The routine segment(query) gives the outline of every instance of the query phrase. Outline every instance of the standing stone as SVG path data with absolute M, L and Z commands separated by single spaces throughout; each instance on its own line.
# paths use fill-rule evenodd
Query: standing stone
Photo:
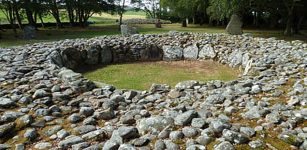
M 101 51 L 101 47 L 98 45 L 93 45 L 95 46 L 90 46 L 87 50 L 87 57 L 85 63 L 89 65 L 93 65 L 98 63 L 100 51 Z
M 194 45 L 191 45 L 187 47 L 183 50 L 183 53 L 184 59 L 191 60 L 195 60 L 197 59 L 199 50 L 196 44 L 192 44 Z
M 25 26 L 24 29 L 24 39 L 32 39 L 36 37 L 36 31 L 35 27 L 31 26 Z
M 121 34 L 124 36 L 130 36 L 128 35 L 138 34 L 137 28 L 133 27 L 129 27 L 128 25 L 121 25 Z
M 227 26 L 226 29 L 227 32 L 232 35 L 239 35 L 243 34 L 242 28 L 242 24 L 243 24 L 239 16 L 235 14 L 234 13 L 231 17 L 230 21 Z
M 108 64 L 112 62 L 113 58 L 112 53 L 109 47 L 105 45 L 103 46 L 101 46 L 101 64 Z
M 164 53 L 163 60 L 169 61 L 174 60 L 181 60 L 183 56 L 183 48 L 176 46 L 163 46 L 163 51 Z
M 216 53 L 211 45 L 212 44 L 207 44 L 203 46 L 203 48 L 199 51 L 199 55 L 198 57 L 202 59 L 211 59 L 215 58 L 217 54 Z
M 160 20 L 159 18 L 155 24 L 155 27 L 158 28 L 162 28 L 162 24 Z

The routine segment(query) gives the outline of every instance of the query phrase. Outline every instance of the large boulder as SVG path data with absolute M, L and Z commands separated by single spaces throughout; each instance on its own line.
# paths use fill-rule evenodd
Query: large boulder
M 214 59 L 217 55 L 212 46 L 210 45 L 212 44 L 207 44 L 203 46 L 203 47 L 199 52 L 199 58 L 204 59 Z
M 234 13 L 231 17 L 230 21 L 227 26 L 226 29 L 227 33 L 228 33 L 232 35 L 239 35 L 243 34 L 242 27 L 243 24 L 239 16 L 235 14 Z
M 142 119 L 137 123 L 137 127 L 140 133 L 145 133 L 149 131 L 161 131 L 167 127 L 169 126 L 173 126 L 174 124 L 174 119 L 170 117 L 156 116 L 154 117 L 146 118 Z
M 229 59 L 229 65 L 232 67 L 240 67 L 238 66 L 242 65 L 243 55 L 244 55 L 242 51 L 234 51 L 230 54 Z
M 27 25 L 29 26 L 25 26 L 23 30 L 24 34 L 24 39 L 32 39 L 36 37 L 36 30 L 34 26 L 31 26 Z
M 108 46 L 104 45 L 101 47 L 101 62 L 100 60 L 101 64 L 108 64 L 112 62 L 113 60 L 113 58 L 111 50 Z
M 160 48 L 155 45 L 151 45 L 146 48 L 141 50 L 140 52 L 141 60 L 147 61 L 150 60 L 161 60 L 163 56 L 163 52 Z
M 58 76 L 65 82 L 67 83 L 72 82 L 78 80 L 82 78 L 82 75 L 79 73 L 77 73 L 69 69 L 65 69 L 63 70 L 60 72 L 59 72 Z
M 87 53 L 85 63 L 89 65 L 91 65 L 98 64 L 99 56 L 101 51 L 101 47 L 98 45 L 92 45 L 94 46 L 90 46 L 86 51 Z
M 81 51 L 74 47 L 69 47 L 65 49 L 64 49 L 61 54 L 63 62 L 65 67 L 72 69 L 77 69 L 79 65 L 83 62 L 82 57 L 83 59 L 83 55 Z
M 196 60 L 198 57 L 199 50 L 196 44 L 192 44 L 194 45 L 191 45 L 187 47 L 183 50 L 183 53 L 184 59 L 191 60 Z
M 55 50 L 54 51 L 53 50 L 49 56 L 50 61 L 60 67 L 63 67 L 64 66 L 61 54 L 59 54 L 61 53 Z
M 121 33 L 123 36 L 127 36 L 135 34 L 138 34 L 137 28 L 135 27 L 131 27 L 127 25 L 121 25 Z
M 167 61 L 176 60 L 181 60 L 183 57 L 183 48 L 182 48 L 178 46 L 163 46 L 163 54 L 164 52 L 163 60 Z

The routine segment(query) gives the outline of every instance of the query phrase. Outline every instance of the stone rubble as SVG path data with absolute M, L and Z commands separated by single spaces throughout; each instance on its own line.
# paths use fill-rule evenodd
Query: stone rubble
M 307 149 L 307 72 L 307 44 L 300 41 L 289 42 L 272 38 L 267 39 L 246 35 L 204 34 L 172 32 L 168 34 L 155 35 L 105 36 L 88 39 L 65 40 L 47 43 L 40 43 L 4 49 L 0 48 L 0 149 L 14 148 L 19 149 L 29 148 L 36 149 L 102 149 L 106 150 L 121 149 L 212 149 L 216 150 L 235 149 L 239 146 L 244 146 L 248 148 L 280 149 L 279 144 L 285 149 Z M 207 82 L 189 81 L 183 81 L 172 88 L 167 85 L 154 84 L 148 91 L 141 91 L 120 89 L 101 83 L 93 83 L 75 71 L 87 65 L 94 65 L 149 60 L 164 60 L 168 61 L 182 60 L 196 60 L 211 59 L 233 67 L 245 68 L 249 60 L 253 60 L 249 72 L 245 75 L 240 76 L 237 80 L 226 82 L 216 80 Z

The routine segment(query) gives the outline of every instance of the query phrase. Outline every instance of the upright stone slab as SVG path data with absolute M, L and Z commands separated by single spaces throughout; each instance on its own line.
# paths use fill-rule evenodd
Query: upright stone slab
M 164 47 L 163 45 L 163 49 L 162 47 L 164 55 L 163 56 L 163 60 L 168 61 L 177 60 L 181 60 L 183 57 L 183 48 L 182 48 L 178 46 L 171 46 L 165 45 Z
M 32 39 L 36 37 L 36 31 L 35 27 L 31 26 L 25 26 L 23 32 L 24 30 L 24 39 Z
M 137 28 L 128 26 L 129 25 L 121 25 L 121 33 L 123 36 L 127 36 L 135 34 L 138 34 Z
M 192 44 L 194 45 L 191 45 L 187 47 L 183 50 L 183 53 L 184 59 L 189 60 L 196 60 L 198 57 L 199 50 L 196 44 Z
M 227 26 L 226 29 L 227 32 L 232 35 L 239 35 L 243 34 L 242 28 L 242 24 L 243 24 L 239 16 L 235 14 L 234 13 L 231 17 L 230 21 Z

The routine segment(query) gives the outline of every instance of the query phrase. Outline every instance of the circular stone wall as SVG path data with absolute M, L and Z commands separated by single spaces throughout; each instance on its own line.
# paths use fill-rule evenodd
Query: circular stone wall
M 108 36 L 86 39 L 67 40 L 49 43 L 42 43 L 5 49 L 0 49 L 0 118 L 0 147 L 21 147 L 25 146 L 38 149 L 58 148 L 63 149 L 71 147 L 78 149 L 90 148 L 119 149 L 142 147 L 150 149 L 177 149 L 181 148 L 196 149 L 210 149 L 213 143 L 216 149 L 232 148 L 237 145 L 249 147 L 274 147 L 278 149 L 285 149 L 294 146 L 306 149 L 307 92 L 306 66 L 307 62 L 307 44 L 299 41 L 288 42 L 280 40 L 259 38 L 248 36 L 232 36 L 224 34 L 196 34 L 171 32 L 163 35 L 135 35 L 130 37 Z M 167 85 L 160 85 L 154 84 L 149 91 L 121 90 L 111 86 L 105 86 L 98 88 L 90 81 L 82 77 L 82 75 L 73 71 L 81 66 L 145 60 L 183 60 L 212 59 L 232 67 L 241 67 L 245 70 L 243 75 L 240 79 L 228 82 L 212 81 L 205 83 L 200 83 L 196 81 L 185 81 L 177 84 L 173 89 Z M 31 141 L 24 144 L 19 144 L 26 140 Z

